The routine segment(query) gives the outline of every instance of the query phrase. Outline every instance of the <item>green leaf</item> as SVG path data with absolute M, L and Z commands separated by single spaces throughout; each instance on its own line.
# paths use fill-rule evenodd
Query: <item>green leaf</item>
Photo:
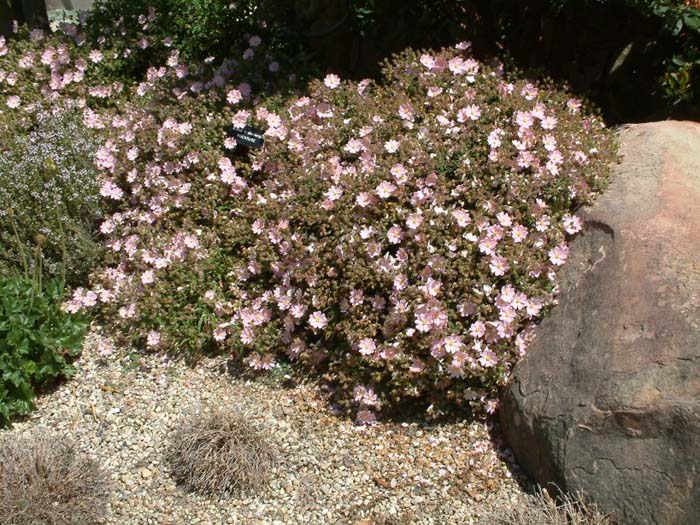
M 680 33 L 683 28 L 683 19 L 678 19 L 676 22 L 672 32 L 674 36 L 676 36 Z
M 688 14 L 683 17 L 683 22 L 685 26 L 692 30 L 696 31 L 700 31 L 700 16 L 693 14 Z

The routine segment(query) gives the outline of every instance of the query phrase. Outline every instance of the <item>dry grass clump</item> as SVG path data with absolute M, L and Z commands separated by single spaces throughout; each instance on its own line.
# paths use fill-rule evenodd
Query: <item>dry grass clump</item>
M 271 446 L 260 432 L 242 414 L 229 410 L 214 409 L 202 414 L 190 414 L 181 421 L 178 430 L 174 433 L 166 458 L 170 466 L 173 477 L 190 491 L 210 494 L 229 495 L 252 491 L 261 488 L 268 479 L 270 467 L 276 459 Z
M 5 525 L 93 525 L 101 522 L 106 513 L 109 496 L 109 484 L 106 474 L 98 464 L 79 451 L 73 442 L 40 430 L 29 436 L 20 437 L 7 435 L 0 438 L 0 521 Z
M 556 500 L 546 491 L 539 488 L 533 496 L 529 496 L 524 504 L 497 510 L 486 519 L 485 525 L 615 525 L 610 517 L 601 513 L 594 504 L 585 501 L 582 494 L 570 495 L 562 492 Z

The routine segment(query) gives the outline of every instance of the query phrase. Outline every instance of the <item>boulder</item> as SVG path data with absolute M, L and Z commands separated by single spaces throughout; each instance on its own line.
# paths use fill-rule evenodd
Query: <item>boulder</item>
M 536 338 L 523 360 L 514 367 L 509 386 L 504 391 L 499 415 L 503 432 L 523 471 L 544 486 L 552 483 L 569 492 L 581 491 L 622 524 L 693 525 L 700 523 L 700 124 L 670 121 L 629 126 L 621 134 L 622 161 L 608 190 L 582 215 L 586 228 L 571 243 L 569 261 L 562 271 L 560 302 L 536 329 Z

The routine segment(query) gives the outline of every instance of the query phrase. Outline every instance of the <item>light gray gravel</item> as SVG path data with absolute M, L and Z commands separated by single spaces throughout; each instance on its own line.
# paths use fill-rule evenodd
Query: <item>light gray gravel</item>
M 381 423 L 372 427 L 357 427 L 350 421 L 333 415 L 312 386 L 283 387 L 261 381 L 244 381 L 220 372 L 214 360 L 205 361 L 193 368 L 160 356 L 115 349 L 106 357 L 99 352 L 111 349 L 97 327 L 88 336 L 76 375 L 54 392 L 39 399 L 37 411 L 27 420 L 16 424 L 10 432 L 29 432 L 41 426 L 73 436 L 85 450 L 111 473 L 116 488 L 105 524 L 363 525 L 460 525 L 478 523 L 484 512 L 501 505 L 518 505 L 525 495 L 497 453 L 484 423 L 455 423 L 433 427 L 414 424 Z M 162 460 L 170 435 L 182 414 L 213 405 L 225 405 L 243 410 L 276 447 L 280 457 L 267 490 L 244 497 L 218 500 L 186 493 L 175 484 Z

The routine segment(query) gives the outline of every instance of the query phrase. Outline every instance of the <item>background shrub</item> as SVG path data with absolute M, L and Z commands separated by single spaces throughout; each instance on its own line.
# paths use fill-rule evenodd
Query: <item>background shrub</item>
M 128 0 L 97 0 L 90 13 L 87 27 L 88 39 L 96 45 L 107 43 L 114 48 L 115 59 L 109 64 L 116 78 L 141 77 L 148 67 L 164 62 L 172 49 L 178 49 L 183 63 L 196 64 L 212 57 L 219 59 L 239 57 L 247 52 L 244 60 L 248 60 L 250 54 L 261 51 L 249 43 L 251 38 L 253 43 L 259 38 L 266 43 L 265 50 L 269 54 L 268 59 L 282 64 L 287 73 L 303 76 L 310 66 L 296 41 L 284 27 L 291 5 L 273 0 L 244 0 L 233 2 L 222 0 L 154 0 L 146 5 Z
M 38 281 L 22 277 L 0 278 L 0 427 L 8 424 L 13 417 L 25 415 L 33 409 L 33 400 L 39 391 L 54 384 L 59 378 L 70 377 L 74 371 L 70 363 L 71 359 L 78 355 L 89 324 L 84 314 L 70 314 L 61 310 L 61 303 L 63 299 L 63 287 L 57 279 L 41 285 Z
M 106 514 L 109 495 L 109 487 L 107 475 L 95 462 L 79 451 L 73 442 L 62 437 L 40 430 L 24 436 L 8 435 L 0 436 L 0 514 L 5 525 L 93 525 L 102 522 Z
M 318 26 L 329 28 L 336 22 L 344 20 L 330 35 L 304 38 L 304 42 L 318 60 L 332 70 L 356 78 L 377 75 L 381 59 L 405 48 L 440 47 L 465 38 L 473 42 L 477 56 L 486 61 L 491 57 L 505 57 L 535 75 L 546 74 L 569 82 L 579 95 L 592 99 L 602 107 L 609 122 L 647 121 L 673 115 L 679 118 L 697 118 L 700 113 L 700 66 L 699 62 L 700 36 L 698 29 L 700 6 L 695 0 L 536 0 L 525 2 L 510 0 L 483 2 L 476 0 L 386 0 L 379 2 L 372 0 L 336 0 L 322 3 L 302 2 L 304 16 L 298 25 L 309 31 Z
M 58 107 L 54 114 L 49 110 L 40 112 L 32 129 L 9 136 L 0 149 L 0 272 L 6 275 L 21 270 L 24 252 L 33 252 L 33 248 L 40 245 L 43 253 L 44 272 L 47 277 L 64 277 L 70 285 L 85 282 L 90 271 L 101 262 L 102 249 L 97 238 L 99 221 L 101 216 L 97 171 L 93 159 L 98 143 L 94 133 L 82 124 L 82 115 L 74 110 L 61 111 Z
M 232 410 L 215 409 L 202 414 L 192 413 L 182 420 L 172 437 L 166 458 L 171 468 L 173 477 L 189 490 L 208 494 L 227 495 L 244 493 L 260 489 L 267 480 L 275 456 L 270 445 L 260 432 L 247 420 L 245 415 Z

